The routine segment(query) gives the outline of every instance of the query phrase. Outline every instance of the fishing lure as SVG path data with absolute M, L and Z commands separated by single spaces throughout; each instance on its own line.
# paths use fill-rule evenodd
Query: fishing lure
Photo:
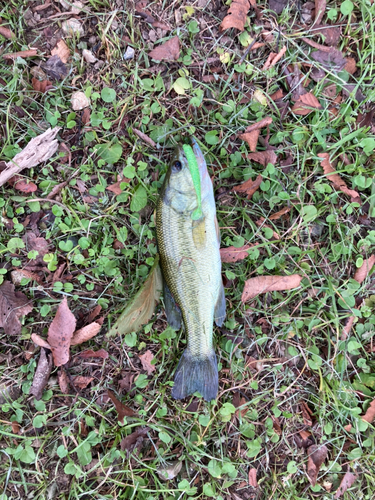
M 203 217 L 201 197 L 201 184 L 200 173 L 198 163 L 192 148 L 190 145 L 185 144 L 182 146 L 188 163 L 189 168 L 192 178 L 194 187 L 197 197 L 198 207 L 193 211 L 192 216 L 192 220 L 197 221 Z

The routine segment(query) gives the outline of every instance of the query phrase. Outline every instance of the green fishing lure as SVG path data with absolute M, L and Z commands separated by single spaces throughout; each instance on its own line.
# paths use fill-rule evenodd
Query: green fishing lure
M 192 177 L 194 187 L 197 197 L 198 207 L 193 211 L 192 216 L 192 220 L 197 221 L 203 217 L 202 207 L 201 192 L 201 184 L 199 168 L 198 163 L 192 148 L 190 145 L 184 144 L 183 149 L 188 162 L 189 169 Z

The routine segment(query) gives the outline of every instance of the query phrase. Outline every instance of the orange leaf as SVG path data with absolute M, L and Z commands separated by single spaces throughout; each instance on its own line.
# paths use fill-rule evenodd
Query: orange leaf
M 367 259 L 365 259 L 362 265 L 359 269 L 357 269 L 355 273 L 354 278 L 357 282 L 362 283 L 366 278 L 375 264 L 375 254 L 373 254 Z
M 328 454 L 328 448 L 324 445 L 313 445 L 308 448 L 308 454 L 307 474 L 309 478 L 312 485 L 315 486 L 317 479 L 318 473 L 322 464 L 323 464 Z
M 345 66 L 344 68 L 348 73 L 353 74 L 355 73 L 357 69 L 356 64 L 356 60 L 352 57 L 347 57 L 346 60 L 347 61 Z
M 33 57 L 37 55 L 37 49 L 31 49 L 29 50 L 22 51 L 11 53 L 4 54 L 1 56 L 5 59 L 15 59 L 18 57 L 26 58 L 27 57 Z
M 254 488 L 258 488 L 258 485 L 256 477 L 257 471 L 257 469 L 255 468 L 250 468 L 249 471 L 248 475 L 248 479 L 249 485 L 253 487 Z
M 233 188 L 233 191 L 238 192 L 243 192 L 247 194 L 247 198 L 250 199 L 253 194 L 257 191 L 262 181 L 262 176 L 258 175 L 256 179 L 254 181 L 250 179 L 248 180 L 242 184 Z
M 355 318 L 355 316 L 350 316 L 347 321 L 343 329 L 341 336 L 341 340 L 344 341 L 348 336 L 353 325 Z
M 262 69 L 262 71 L 264 71 L 274 66 L 282 57 L 285 53 L 287 49 L 286 50 L 286 46 L 285 46 L 278 52 L 280 53 L 275 53 L 271 52 L 267 60 Z
M 20 179 L 20 180 L 15 182 L 14 187 L 16 189 L 19 191 L 26 193 L 30 193 L 34 192 L 38 189 L 36 185 L 32 182 L 28 182 L 28 181 L 24 179 Z
M 41 81 L 35 78 L 32 78 L 32 84 L 33 88 L 35 91 L 44 93 L 45 92 L 52 86 L 52 82 L 48 80 L 45 80 Z
M 248 255 L 248 250 L 254 245 L 250 245 L 248 244 L 238 248 L 232 246 L 225 248 L 221 248 L 220 251 L 221 261 L 225 263 L 232 263 L 245 259 Z
M 58 55 L 63 63 L 67 63 L 69 58 L 70 58 L 70 50 L 66 43 L 65 44 L 64 40 L 59 40 L 56 45 L 54 49 L 52 49 L 51 54 L 52 56 L 57 55 Z
M 60 389 L 63 394 L 68 394 L 69 392 L 69 380 L 67 375 L 64 369 L 60 368 L 58 371 L 58 381 Z
M 47 340 L 50 346 L 54 360 L 55 366 L 61 366 L 65 364 L 69 361 L 69 352 L 70 344 L 76 324 L 76 320 L 73 314 L 68 307 L 67 299 L 66 296 L 60 304 L 56 314 L 49 328 Z
M 98 323 L 98 322 L 94 322 L 90 324 L 75 332 L 71 340 L 70 345 L 78 345 L 92 338 L 98 334 L 101 328 L 101 324 Z
M 71 377 L 74 384 L 74 386 L 79 388 L 80 389 L 85 389 L 94 379 L 94 377 L 80 376 Z
M 256 150 L 258 140 L 260 133 L 260 129 L 258 129 L 251 132 L 239 135 L 239 138 L 247 142 L 251 151 L 255 152 Z
M 246 128 L 245 133 L 249 133 L 255 130 L 257 130 L 265 127 L 271 124 L 273 120 L 272 117 L 266 117 L 264 118 L 258 122 L 254 123 Z
M 237 28 L 240 32 L 244 30 L 247 14 L 250 8 L 250 4 L 249 0 L 233 0 L 228 10 L 227 14 L 224 18 L 220 26 L 220 32 L 230 28 Z
M 363 420 L 369 423 L 372 423 L 375 418 L 375 398 L 371 403 L 362 419 Z
M 358 192 L 354 190 L 349 189 L 346 184 L 336 172 L 332 166 L 329 157 L 329 153 L 319 153 L 318 156 L 322 158 L 321 165 L 327 177 L 333 184 L 336 188 L 352 198 L 359 198 L 360 196 Z
M 263 166 L 267 166 L 268 163 L 275 164 L 277 160 L 277 156 L 274 151 L 270 149 L 270 150 L 263 151 L 247 154 L 247 158 L 263 165 Z
M 283 208 L 277 212 L 273 214 L 269 217 L 269 220 L 277 220 L 284 215 L 290 212 L 290 208 L 289 207 L 285 207 Z
M 302 276 L 295 274 L 294 275 L 284 276 L 260 276 L 246 280 L 244 289 L 242 295 L 241 299 L 243 303 L 245 303 L 259 294 L 268 292 L 273 291 L 282 291 L 289 290 L 295 288 L 299 286 L 302 279 Z
M 120 423 L 124 423 L 124 417 L 129 416 L 127 417 L 135 416 L 136 414 L 133 410 L 125 405 L 117 399 L 112 391 L 108 390 L 107 391 L 108 397 L 111 399 L 115 406 L 116 410 L 118 414 L 118 419 Z
M 174 61 L 178 59 L 180 55 L 180 48 L 179 39 L 177 35 L 166 42 L 162 44 L 155 47 L 148 55 L 150 58 L 161 61 L 161 60 Z
M 150 350 L 148 350 L 142 355 L 138 356 L 141 361 L 143 369 L 146 370 L 148 375 L 152 375 L 152 373 L 156 370 L 155 366 L 151 363 L 154 358 L 154 356 Z
M 284 96 L 284 91 L 283 93 L 282 89 L 278 89 L 277 91 L 270 95 L 270 98 L 274 101 L 280 99 L 282 99 Z
M 304 116 L 308 114 L 314 110 L 312 109 L 321 109 L 322 107 L 317 98 L 310 92 L 305 94 L 301 95 L 292 108 L 292 110 L 296 115 L 300 115 Z

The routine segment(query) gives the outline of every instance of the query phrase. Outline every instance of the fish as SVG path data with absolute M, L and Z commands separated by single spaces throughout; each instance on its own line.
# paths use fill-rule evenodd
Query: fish
M 216 209 L 212 182 L 210 178 L 204 156 L 196 140 L 192 136 L 188 144 L 178 145 L 173 155 L 160 192 L 156 207 L 155 220 L 157 242 L 164 285 L 164 304 L 169 325 L 178 331 L 183 325 L 187 336 L 187 346 L 182 354 L 175 373 L 172 395 L 173 399 L 182 399 L 198 391 L 208 401 L 215 399 L 218 392 L 218 365 L 213 343 L 213 323 L 220 327 L 224 322 L 226 314 L 225 294 L 221 274 L 220 241 L 220 233 L 216 215 Z

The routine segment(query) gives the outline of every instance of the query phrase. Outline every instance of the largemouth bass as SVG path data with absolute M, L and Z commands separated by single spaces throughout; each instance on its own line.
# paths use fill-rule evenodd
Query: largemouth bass
M 212 184 L 204 157 L 195 139 L 191 139 L 191 146 L 178 146 L 168 169 L 156 208 L 156 228 L 161 267 L 164 280 L 164 300 L 168 322 L 174 329 L 180 329 L 183 320 L 188 340 L 187 348 L 183 353 L 176 370 L 172 395 L 176 399 L 182 399 L 197 391 L 207 400 L 215 399 L 218 391 L 218 373 L 216 356 L 213 345 L 213 321 L 220 327 L 225 319 L 225 295 L 221 276 L 220 239 Z

